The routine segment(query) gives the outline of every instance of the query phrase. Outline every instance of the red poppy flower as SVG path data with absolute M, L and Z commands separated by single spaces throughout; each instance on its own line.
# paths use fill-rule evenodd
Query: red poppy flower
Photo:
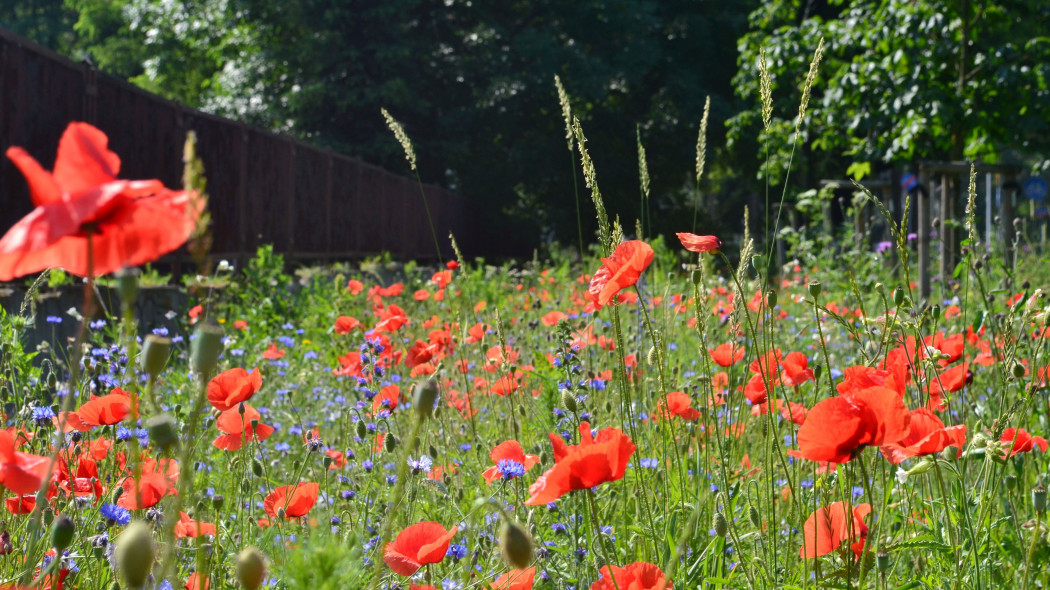
M 770 411 L 770 405 L 775 410 L 779 410 L 784 419 L 789 420 L 798 425 L 804 424 L 808 412 L 804 405 L 800 403 L 791 402 L 781 399 L 774 399 L 761 404 L 756 404 L 752 406 L 752 415 L 757 416 L 764 414 Z
M 364 288 L 363 284 L 361 281 L 354 279 L 350 279 L 347 285 L 347 289 L 352 295 L 356 295 L 362 292 Z
M 352 317 L 341 315 L 336 320 L 334 326 L 334 330 L 336 334 L 343 335 L 347 334 L 356 329 L 360 328 L 362 325 L 360 321 Z
M 541 318 L 541 323 L 546 326 L 551 327 L 555 326 L 562 321 L 568 319 L 568 315 L 560 311 L 550 311 Z
M 278 360 L 284 357 L 286 353 L 286 351 L 282 349 L 278 349 L 275 343 L 271 343 L 267 350 L 262 353 L 262 358 L 268 360 Z
M 782 369 L 780 375 L 781 381 L 785 386 L 794 387 L 800 385 L 814 378 L 814 373 L 812 369 L 808 368 L 808 359 L 803 353 L 797 352 L 791 352 L 783 358 L 780 362 Z
M 459 262 L 455 260 L 451 260 L 446 263 L 446 268 L 450 270 L 455 270 L 459 268 Z
M 686 250 L 698 253 L 710 252 L 719 250 L 722 244 L 721 240 L 715 236 L 709 235 L 702 236 L 684 232 L 675 233 Z
M 128 266 L 137 266 L 154 260 L 180 247 L 194 230 L 198 216 L 196 204 L 187 192 L 167 190 L 159 180 L 130 181 L 116 179 L 120 166 L 120 157 L 107 149 L 108 139 L 104 133 L 89 124 L 74 122 L 64 132 L 60 141 L 53 173 L 45 171 L 24 149 L 13 147 L 5 152 L 26 178 L 35 209 L 12 227 L 0 241 L 0 282 L 52 267 L 61 267 L 77 276 L 88 276 L 88 238 L 90 234 L 93 251 L 92 272 L 96 275 L 108 274 Z
M 207 577 L 202 575 L 197 572 L 193 572 L 189 576 L 185 585 L 185 590 L 208 590 L 209 586 L 209 580 Z
M 187 513 L 179 511 L 180 516 L 179 521 L 175 523 L 174 531 L 176 538 L 185 538 L 183 537 L 196 538 L 205 535 L 215 536 L 216 532 L 216 528 L 214 524 L 194 521 Z
M 582 422 L 579 428 L 582 443 L 571 447 L 555 434 L 549 434 L 556 464 L 539 478 L 529 489 L 531 495 L 525 505 L 539 505 L 555 501 L 565 494 L 576 490 L 592 488 L 602 483 L 621 479 L 625 473 L 626 467 L 636 447 L 628 436 L 616 428 L 607 428 L 600 431 L 597 437 L 593 436 L 588 422 Z
M 1047 452 L 1049 446 L 1047 439 L 1039 436 L 1033 436 L 1023 429 L 1015 428 L 1011 427 L 1004 430 L 1000 438 L 1000 442 L 1012 445 L 1009 454 L 1010 458 L 1017 454 L 1031 451 L 1035 448 L 1039 448 L 1043 452 Z
M 391 304 L 385 307 L 377 308 L 376 313 L 379 319 L 374 329 L 375 332 L 392 332 L 396 331 L 401 327 L 409 323 L 409 319 L 406 313 L 399 306 Z
M 764 378 L 759 374 L 753 374 L 744 388 L 744 393 L 748 400 L 754 405 L 766 404 L 768 397 L 768 393 L 766 387 Z
M 382 409 L 392 410 L 396 408 L 399 402 L 400 396 L 400 390 L 399 386 L 395 384 L 391 384 L 382 388 L 373 400 L 373 408 L 372 406 L 373 415 L 377 413 Z
M 113 425 L 122 421 L 131 412 L 131 401 L 129 397 L 118 389 L 114 389 L 110 394 L 92 399 L 80 406 L 76 413 L 81 423 L 92 426 Z
M 654 250 L 646 243 L 637 239 L 620 244 L 609 258 L 602 258 L 602 265 L 591 279 L 586 296 L 587 300 L 591 301 L 596 309 L 609 304 L 619 291 L 635 284 L 643 271 L 647 269 L 654 256 Z
M 441 348 L 434 344 L 428 343 L 421 340 L 416 340 L 416 342 L 412 347 L 408 349 L 406 360 L 406 364 L 411 368 L 424 364 L 430 361 L 439 350 Z
M 683 420 L 694 421 L 700 417 L 700 412 L 696 409 L 692 407 L 692 399 L 685 392 L 676 391 L 668 394 L 658 402 L 657 408 L 654 414 L 654 420 L 665 419 L 669 419 L 673 416 L 681 417 Z
M 446 530 L 441 524 L 434 522 L 420 522 L 405 529 L 390 543 L 384 548 L 384 561 L 390 569 L 399 575 L 407 577 L 413 575 L 424 565 L 441 562 L 444 558 L 451 540 L 458 530 L 455 526 L 450 530 Z
M 836 384 L 836 389 L 839 394 L 846 394 L 878 386 L 885 387 L 895 390 L 902 397 L 905 391 L 906 381 L 898 379 L 895 373 L 885 369 L 879 369 L 863 365 L 846 368 L 843 372 L 843 379 Z
M 246 441 L 255 440 L 264 441 L 274 432 L 274 428 L 259 422 L 261 415 L 256 409 L 244 403 L 244 413 L 241 415 L 240 406 L 232 408 L 221 413 L 216 421 L 217 427 L 221 434 L 214 441 L 214 446 L 220 449 L 228 451 L 235 451 L 240 449 Z
M 536 568 L 537 567 L 533 566 L 526 569 L 513 569 L 503 574 L 490 584 L 490 590 L 532 590 L 534 583 Z
M 225 411 L 235 407 L 240 403 L 249 400 L 262 386 L 262 377 L 257 368 L 249 373 L 242 368 L 233 368 L 217 375 L 210 381 L 207 387 L 207 393 L 208 401 L 218 410 Z
M 124 493 L 118 499 L 117 504 L 125 509 L 134 510 L 149 508 L 155 505 L 165 496 L 174 492 L 168 479 L 163 473 L 143 473 L 137 481 L 132 477 L 127 477 L 120 483 Z
M 7 510 L 12 514 L 18 515 L 23 514 L 28 514 L 32 512 L 36 505 L 36 493 L 29 494 L 21 494 L 17 496 L 9 497 L 5 499 L 5 505 Z
M 333 375 L 338 376 L 361 376 L 363 367 L 361 359 L 361 353 L 354 351 L 338 358 L 340 366 L 332 370 Z
M 601 577 L 591 586 L 590 590 L 649 590 L 671 590 L 673 586 L 672 582 L 666 578 L 661 569 L 656 565 L 644 562 L 634 562 L 622 568 L 615 566 L 601 566 L 600 571 Z
M 717 364 L 723 367 L 729 367 L 743 359 L 745 355 L 745 351 L 744 347 L 733 343 L 726 343 L 708 351 L 713 361 Z
M 188 313 L 188 317 L 191 319 L 191 323 L 195 323 L 203 312 L 203 306 L 199 304 L 191 308 Z
M 835 551 L 845 541 L 851 542 L 851 548 L 857 557 L 862 553 L 868 531 L 864 519 L 871 511 L 870 504 L 863 504 L 852 508 L 839 501 L 819 509 L 808 517 L 803 526 L 804 538 L 804 546 L 800 548 L 799 557 L 815 558 Z
M 9 432 L 5 430 L 0 430 L 0 484 L 12 491 L 19 494 L 26 494 L 36 492 L 40 487 L 43 480 L 48 474 L 50 458 L 17 451 L 15 437 Z
M 884 387 L 874 387 L 848 394 L 825 399 L 817 403 L 809 412 L 798 433 L 799 451 L 788 451 L 792 455 L 815 461 L 845 463 L 851 460 L 855 453 L 870 445 L 878 446 L 898 442 L 908 434 L 910 415 L 901 398 L 895 391 Z
M 243 331 L 247 329 L 248 325 L 247 321 L 243 320 L 235 320 L 232 325 L 233 328 L 239 331 Z
M 908 435 L 896 443 L 891 443 L 882 446 L 880 450 L 890 463 L 895 465 L 910 457 L 922 456 L 937 453 L 949 446 L 954 446 L 957 450 L 957 459 L 962 453 L 962 449 L 965 444 L 967 427 L 963 424 L 947 428 L 941 420 L 929 408 L 918 408 L 911 413 Z
M 496 465 L 486 470 L 483 474 L 487 483 L 491 485 L 493 481 L 500 478 L 504 475 L 500 469 L 499 465 L 500 461 L 513 461 L 523 466 L 524 471 L 528 471 L 532 467 L 540 462 L 538 455 L 526 454 L 518 441 L 514 440 L 508 440 L 494 447 L 490 453 L 490 458 Z
M 973 374 L 969 369 L 968 362 L 946 369 L 936 377 L 931 379 L 928 387 L 929 399 L 929 407 L 936 411 L 943 411 L 946 407 L 942 398 L 947 394 L 958 392 L 973 380 Z
M 319 484 L 315 482 L 287 485 L 278 487 L 264 499 L 264 511 L 272 518 L 276 518 L 278 510 L 284 508 L 285 518 L 296 518 L 304 516 L 309 513 L 316 503 L 319 492 Z

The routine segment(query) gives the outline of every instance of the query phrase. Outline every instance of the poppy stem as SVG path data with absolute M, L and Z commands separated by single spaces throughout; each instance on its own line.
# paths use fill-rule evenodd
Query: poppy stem
M 1031 564 L 1038 542 L 1038 540 L 1041 535 L 1042 522 L 1041 522 L 1043 511 L 1037 509 L 1036 514 L 1036 519 L 1032 534 L 1032 540 L 1027 553 L 1025 567 L 1025 577 L 1023 586 L 1023 590 L 1028 590 L 1029 584 Z
M 605 563 L 608 567 L 607 571 L 615 589 L 620 590 L 612 569 L 614 565 L 612 560 L 616 557 L 614 545 L 612 552 L 607 549 L 604 544 L 600 529 L 598 525 L 598 514 L 595 499 L 595 495 L 592 489 L 588 488 L 586 492 L 591 515 L 591 524 L 598 546 L 604 554 L 604 558 Z M 599 568 L 599 576 L 600 574 L 600 566 Z

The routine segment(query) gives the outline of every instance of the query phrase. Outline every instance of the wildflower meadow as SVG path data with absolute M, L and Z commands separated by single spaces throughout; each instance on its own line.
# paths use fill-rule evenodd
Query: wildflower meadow
M 0 587 L 54 589 L 536 589 L 647 590 L 705 588 L 1045 588 L 1050 582 L 1046 483 L 1050 386 L 1048 278 L 1044 259 L 1021 248 L 1021 236 L 982 236 L 975 220 L 975 176 L 970 176 L 969 204 L 958 220 L 964 234 L 955 270 L 922 299 L 908 226 L 885 215 L 891 239 L 875 248 L 843 227 L 827 232 L 819 218 L 789 234 L 781 262 L 770 238 L 742 228 L 694 227 L 685 218 L 675 239 L 655 236 L 606 212 L 582 127 L 566 104 L 566 130 L 600 229 L 582 260 L 553 247 L 547 257 L 494 264 L 461 256 L 454 236 L 432 236 L 455 247 L 458 257 L 435 264 L 336 264 L 295 271 L 268 246 L 241 269 L 209 262 L 206 183 L 193 151 L 209 148 L 188 142 L 184 188 L 121 178 L 120 161 L 103 132 L 82 122 L 67 127 L 51 171 L 19 147 L 3 146 L 27 181 L 35 209 L 0 240 L 0 279 L 32 285 L 21 309 L 0 315 L 0 390 L 6 429 L 0 432 L 0 481 L 6 513 L 0 519 Z M 184 246 L 200 262 L 186 308 L 168 310 L 178 329 L 141 325 L 133 311 L 145 278 L 135 269 Z M 56 267 L 84 279 L 84 306 L 45 321 L 76 324 L 75 336 L 30 348 L 25 334 L 37 320 L 35 299 Z M 94 294 L 100 280 L 118 289 L 120 308 L 101 308 Z M 417 157 L 404 130 L 384 112 L 413 163 Z M 857 184 L 858 203 L 879 203 Z

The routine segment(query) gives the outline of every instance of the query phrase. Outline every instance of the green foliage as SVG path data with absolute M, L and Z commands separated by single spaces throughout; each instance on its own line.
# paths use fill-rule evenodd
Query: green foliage
M 341 590 L 349 588 L 364 588 L 365 584 L 360 566 L 361 556 L 356 539 L 331 539 L 325 543 L 312 543 L 290 551 L 283 563 L 275 564 L 275 572 L 283 580 L 277 587 L 281 590 Z

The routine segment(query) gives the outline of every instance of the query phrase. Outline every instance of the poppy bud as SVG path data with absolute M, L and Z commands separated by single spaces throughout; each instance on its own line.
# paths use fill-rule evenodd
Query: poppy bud
M 179 441 L 177 429 L 173 418 L 165 413 L 154 417 L 147 420 L 146 425 L 149 434 L 149 438 L 155 446 L 163 450 L 167 450 L 177 445 Z
M 890 559 L 890 555 L 887 551 L 883 550 L 879 550 L 876 554 L 876 563 L 879 573 L 885 574 L 889 569 L 891 564 Z
M 949 445 L 942 450 L 940 454 L 940 459 L 944 461 L 949 462 L 953 461 L 957 458 L 959 454 L 959 450 L 957 447 Z
M 905 297 L 905 292 L 902 287 L 898 286 L 893 289 L 893 299 L 895 306 L 899 307 L 903 304 Z
M 436 447 L 432 444 L 431 444 L 428 449 L 428 453 L 431 458 L 433 459 L 437 459 L 438 455 L 438 451 Z
M 117 272 L 116 275 L 118 282 L 118 292 L 122 303 L 126 306 L 131 306 L 137 297 L 139 289 L 139 271 L 135 268 L 124 268 Z
M 1011 491 L 1016 489 L 1018 480 L 1017 476 L 1013 474 L 1009 474 L 1005 476 L 1004 481 L 1006 488 Z
M 1037 513 L 1041 513 L 1045 512 L 1047 504 L 1047 488 L 1040 481 L 1032 490 L 1032 498 L 1033 506 Z
M 924 474 L 935 468 L 935 460 L 925 459 L 925 458 L 907 471 L 908 476 Z
M 123 495 L 124 491 L 123 487 L 115 487 L 111 493 L 111 503 L 116 504 L 119 500 L 122 495 Z M 41 504 L 41 499 L 38 494 L 38 499 L 37 497 L 38 504 Z M 46 502 L 46 496 L 45 494 L 43 501 Z
M 367 436 L 367 429 L 365 424 L 363 420 L 359 420 L 356 425 L 356 434 L 358 438 L 363 439 Z
M 500 543 L 501 553 L 505 562 L 513 568 L 525 569 L 532 563 L 534 556 L 533 541 L 527 530 L 515 521 L 506 520 L 501 528 Z
M 152 533 L 148 525 L 141 521 L 136 521 L 131 523 L 117 539 L 115 550 L 115 559 L 130 589 L 143 587 L 152 569 L 155 555 Z
M 57 386 L 57 376 L 53 371 L 48 373 L 47 382 L 48 388 L 54 390 Z
M 259 550 L 254 547 L 249 546 L 244 549 L 237 555 L 236 564 L 236 573 L 238 581 L 244 590 L 256 590 L 260 588 L 266 576 L 266 561 L 265 557 Z
M 1014 363 L 1012 369 L 1012 373 L 1015 378 L 1020 379 L 1025 376 L 1026 369 L 1023 364 L 1019 363 Z
M 874 286 L 875 291 L 880 295 L 884 294 L 885 289 L 885 285 L 881 282 L 876 282 Z
M 223 331 L 218 325 L 203 323 L 198 326 L 191 347 L 191 365 L 194 371 L 201 374 L 209 375 L 213 373 L 216 367 L 223 348 Z
M 749 518 L 752 523 L 755 527 L 761 528 L 761 521 L 760 514 L 757 508 L 754 507 L 754 505 L 749 505 Z
M 276 515 L 278 519 L 284 519 L 286 515 L 286 511 L 284 507 L 283 507 L 276 509 Z
M 562 390 L 561 398 L 562 405 L 568 410 L 573 413 L 577 413 L 578 406 L 576 397 L 570 390 Z
M 728 521 L 722 512 L 716 512 L 713 518 L 713 527 L 716 534 L 720 537 L 725 537 L 728 532 Z
M 252 466 L 252 470 L 253 474 L 257 477 L 262 477 L 264 472 L 262 464 L 257 459 L 253 459 Z
M 773 290 L 768 290 L 766 296 L 766 301 L 769 308 L 771 309 L 776 307 L 778 303 L 778 298 L 777 293 Z
M 822 375 L 823 369 L 822 364 L 816 364 L 813 368 L 814 377 L 814 381 L 819 381 Z
M 68 547 L 72 542 L 75 531 L 75 526 L 73 521 L 67 515 L 63 514 L 54 521 L 51 531 L 51 544 L 59 554 Z
M 422 419 L 429 417 L 432 413 L 437 398 L 438 392 L 436 383 L 432 380 L 428 380 L 417 385 L 415 393 L 414 406 L 418 416 Z
M 820 295 L 822 288 L 822 284 L 818 281 L 814 281 L 809 283 L 808 288 L 810 295 L 815 299 Z
M 393 434 L 387 433 L 384 439 L 384 447 L 387 452 L 392 453 L 396 448 L 397 444 L 397 440 Z

